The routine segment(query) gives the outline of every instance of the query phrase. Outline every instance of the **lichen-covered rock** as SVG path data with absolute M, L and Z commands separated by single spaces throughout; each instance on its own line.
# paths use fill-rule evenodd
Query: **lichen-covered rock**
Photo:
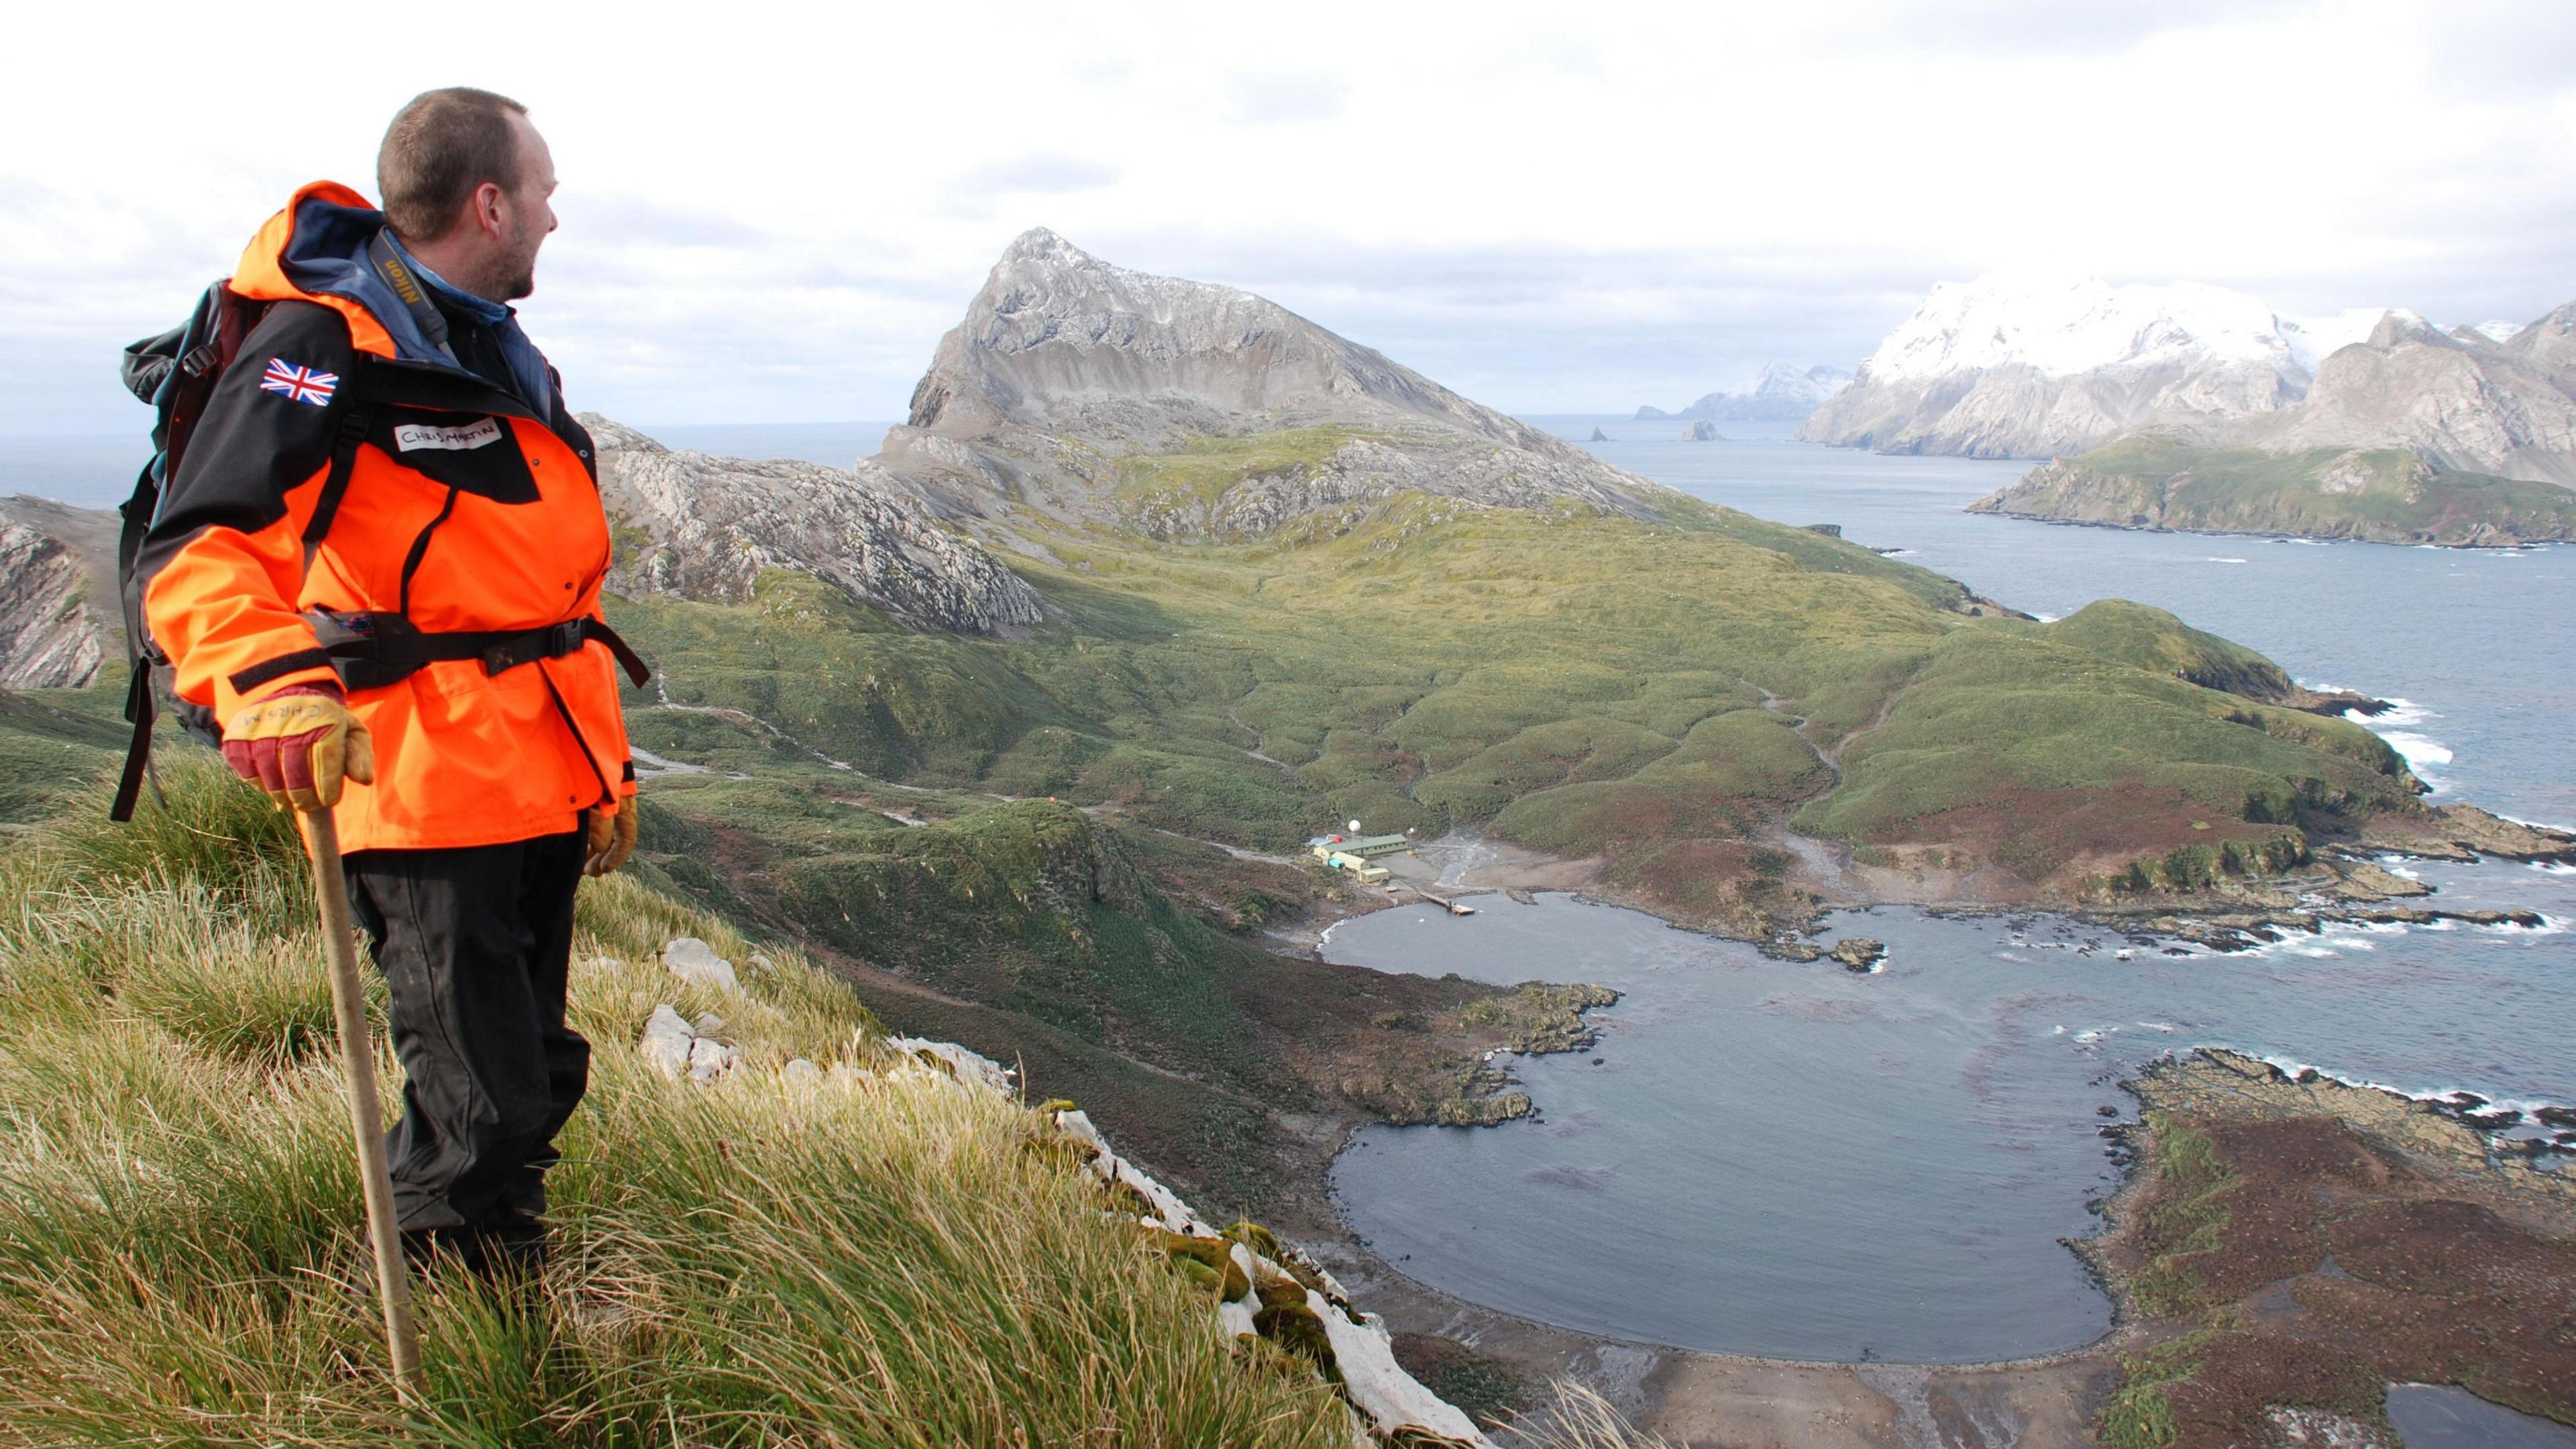
M 638 1044 L 639 1056 L 666 1076 L 676 1079 L 690 1069 L 695 1034 L 688 1022 L 668 1003 L 656 1007 L 646 1022 Z
M 795 460 L 743 460 L 670 449 L 594 413 L 582 417 L 598 444 L 602 499 L 621 532 L 610 587 L 630 594 L 667 593 L 695 599 L 736 602 L 748 599 L 763 570 L 804 571 L 910 625 L 986 635 L 1043 618 L 1040 596 L 979 542 L 942 524 L 918 494 L 874 462 L 841 469 Z
M 694 1038 L 690 1046 L 688 1069 L 692 1081 L 705 1083 L 730 1071 L 739 1062 L 739 1052 L 735 1047 L 710 1036 L 701 1035 Z
M 1345 1289 L 1307 1255 L 1248 1222 L 1219 1233 L 1175 1194 L 1116 1153 L 1083 1111 L 1055 1102 L 1048 1110 L 1059 1131 L 1088 1148 L 1087 1170 L 1145 1212 L 1141 1223 L 1156 1245 L 1215 1295 L 1218 1320 L 1233 1335 L 1261 1337 L 1312 1362 L 1338 1386 L 1375 1442 L 1429 1449 L 1449 1444 L 1464 1449 L 1496 1449 L 1469 1416 L 1425 1387 L 1398 1364 L 1383 1320 L 1357 1311 Z
M 936 1065 L 961 1082 L 1005 1093 L 1012 1092 L 1014 1071 L 957 1044 L 914 1037 L 891 1037 L 884 1044 L 892 1051 L 911 1055 Z
M 1837 942 L 1828 953 L 1832 959 L 1841 964 L 1848 970 L 1858 973 L 1870 973 L 1886 958 L 1887 950 L 1883 943 L 1872 938 L 1852 937 Z
M 662 951 L 662 963 L 671 974 L 687 984 L 739 994 L 742 988 L 734 967 L 730 961 L 717 955 L 706 942 L 694 937 L 679 937 L 668 943 Z

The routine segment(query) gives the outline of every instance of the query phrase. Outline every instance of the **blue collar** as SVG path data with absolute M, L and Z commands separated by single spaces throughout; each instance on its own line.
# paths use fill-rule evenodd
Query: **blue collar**
M 514 312 L 505 304 L 480 297 L 455 286 L 423 263 L 400 242 L 399 237 L 387 229 L 388 240 L 399 257 L 442 303 L 469 316 L 487 326 L 497 327 Z

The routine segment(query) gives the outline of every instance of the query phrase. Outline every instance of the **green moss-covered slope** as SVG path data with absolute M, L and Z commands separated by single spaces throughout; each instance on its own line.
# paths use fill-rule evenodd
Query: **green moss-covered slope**
M 2092 452 L 2051 463 L 1972 506 L 1972 511 L 2131 528 L 2284 535 L 2403 544 L 2510 546 L 2576 538 L 2576 492 L 2550 484 L 2436 469 L 2402 450 L 2319 449 L 2279 456 L 2252 449 L 2209 450 L 2151 434 L 2123 438 Z
M 2071 890 L 2210 837 L 2272 844 L 2217 848 L 2222 868 L 2294 853 L 2288 839 L 2416 806 L 2402 768 L 2364 730 L 2285 708 L 2297 690 L 2272 662 L 2151 608 L 2106 602 L 2054 626 L 1995 616 L 1950 581 L 1831 538 L 1681 501 L 1661 521 L 1401 496 L 1345 530 L 1216 547 L 1066 528 L 1045 535 L 1050 560 L 1015 563 L 1061 612 L 1020 638 L 993 641 L 908 633 L 802 577 L 775 574 L 740 608 L 655 599 L 613 606 L 617 624 L 663 668 L 670 705 L 636 696 L 633 729 L 649 749 L 723 770 L 812 772 L 835 760 L 866 774 L 958 796 L 1051 796 L 1183 835 L 1276 853 L 1355 817 L 1373 832 L 1478 827 L 1544 851 L 1597 857 L 1642 900 L 1731 929 L 1762 931 L 1806 908 L 1773 870 L 1788 825 L 1864 847 L 1930 844 L 2042 888 Z M 820 859 L 778 874 L 807 904 L 848 891 L 854 929 L 889 878 Z M 2081 803 L 2076 839 L 2028 805 L 2040 797 Z

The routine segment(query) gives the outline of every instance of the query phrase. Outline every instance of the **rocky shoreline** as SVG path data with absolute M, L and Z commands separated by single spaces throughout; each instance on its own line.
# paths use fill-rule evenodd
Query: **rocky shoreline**
M 2114 1443 L 2153 1426 L 2152 1442 L 2181 1449 L 2272 1439 L 2289 1413 L 2314 1417 L 2327 1442 L 2372 1449 L 2397 1443 L 2382 1404 L 2389 1383 L 2457 1384 L 2516 1411 L 2576 1424 L 2576 1342 L 2566 1331 L 2563 1306 L 2576 1287 L 2576 1174 L 2541 1169 L 2491 1135 L 2501 1118 L 2473 1093 L 2423 1099 L 2213 1048 L 2157 1062 L 2127 1086 L 2142 1106 L 2140 1123 L 2116 1128 L 2139 1162 L 2106 1210 L 2107 1231 L 2078 1245 L 2116 1292 L 2122 1326 L 2157 1345 L 2122 1359 L 2100 1423 Z
M 2119 1308 L 2110 1335 L 2071 1353 L 1987 1364 L 1931 1367 L 1797 1362 L 1676 1349 L 1569 1331 L 1457 1300 L 1377 1257 L 1349 1227 L 1314 1248 L 1346 1278 L 1364 1281 L 1414 1360 L 1453 1365 L 1479 1383 L 1575 1376 L 1658 1432 L 1732 1442 L 1875 1445 L 1937 1441 L 1918 1432 L 1926 1422 L 1945 1425 L 1943 1443 L 2036 1446 L 2097 1443 L 2098 1421 L 2136 1387 L 2135 1362 L 2187 1331 L 2135 1308 L 2136 1269 L 2105 1246 L 2156 1183 L 2157 1161 L 2145 1126 L 2105 1124 L 2124 1183 L 2098 1207 L 2106 1224 L 2100 1237 L 2068 1241 Z M 2398 842 L 2321 855 L 2315 876 L 2340 890 L 2258 907 L 2215 899 L 2190 907 L 2105 912 L 2038 905 L 1943 907 L 1940 914 L 2052 913 L 2098 925 L 2118 937 L 2113 949 L 2240 952 L 2349 924 L 2544 929 L 2551 921 L 2529 909 L 2455 909 L 2419 903 L 2432 889 L 2387 869 L 2390 855 L 2439 860 L 2568 860 L 2576 837 L 2462 807 L 2446 807 Z M 2464 1090 L 2419 1099 L 2217 1050 L 2188 1052 L 2155 1064 L 2130 1090 L 2153 1110 L 2166 1081 L 2190 1081 L 2210 1061 L 2316 1098 L 2385 1102 L 2398 1120 L 2440 1123 L 2491 1163 L 2534 1161 L 2576 1151 L 2576 1106 L 2498 1103 Z M 1580 863 L 1478 842 L 1463 850 L 1444 840 L 1433 877 L 1446 888 L 1461 880 L 1523 900 L 1535 889 L 1567 889 L 1591 899 Z M 1760 943 L 1773 956 L 1875 970 L 1884 951 L 1878 942 L 1850 936 Z M 1989 1411 L 2009 1411 L 2024 1428 L 2015 1436 L 1984 1438 L 1972 1423 Z M 2576 1193 L 2576 1174 L 2538 1173 L 2533 1178 Z

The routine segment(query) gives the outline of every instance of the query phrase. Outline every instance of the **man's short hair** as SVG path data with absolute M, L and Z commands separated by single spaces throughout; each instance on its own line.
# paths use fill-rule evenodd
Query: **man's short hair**
M 390 124 L 381 145 L 378 162 L 378 186 L 385 214 L 398 235 L 420 241 L 436 240 L 451 228 L 469 197 L 486 181 L 514 190 L 520 179 L 520 154 L 509 114 L 525 115 L 526 107 L 504 96 L 467 86 L 426 91 L 405 105 Z

